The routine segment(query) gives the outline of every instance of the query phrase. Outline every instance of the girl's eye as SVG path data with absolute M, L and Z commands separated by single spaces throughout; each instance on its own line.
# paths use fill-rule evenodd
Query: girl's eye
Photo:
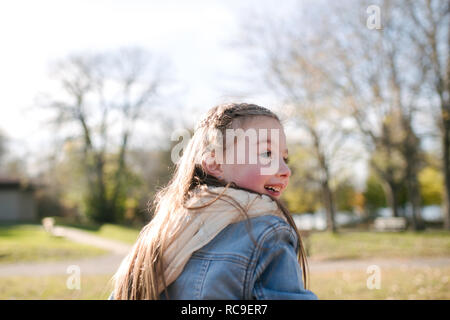
M 262 156 L 270 158 L 272 154 L 271 151 L 268 151 L 261 153 Z M 289 157 L 287 157 L 283 158 L 283 159 L 287 165 L 289 162 Z

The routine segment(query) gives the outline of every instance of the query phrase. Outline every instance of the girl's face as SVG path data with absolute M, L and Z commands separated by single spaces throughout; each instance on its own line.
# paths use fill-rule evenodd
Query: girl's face
M 237 142 L 234 142 L 234 148 L 227 142 L 222 169 L 221 179 L 227 182 L 233 182 L 242 187 L 264 194 L 268 194 L 275 198 L 279 198 L 287 186 L 291 172 L 287 165 L 288 151 L 286 145 L 286 138 L 281 124 L 275 119 L 265 116 L 260 116 L 246 120 L 242 129 L 244 133 L 247 132 L 247 138 L 254 132 L 254 137 L 245 139 L 245 135 L 237 138 Z M 234 152 L 234 161 L 229 161 L 230 157 L 228 154 Z M 240 149 L 239 143 L 241 143 L 242 149 Z

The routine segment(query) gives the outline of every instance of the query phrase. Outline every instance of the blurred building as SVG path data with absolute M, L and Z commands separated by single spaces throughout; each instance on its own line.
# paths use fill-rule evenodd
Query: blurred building
M 37 208 L 34 196 L 34 187 L 31 185 L 25 185 L 18 180 L 14 179 L 8 179 L 0 178 L 0 222 L 31 222 L 37 220 Z

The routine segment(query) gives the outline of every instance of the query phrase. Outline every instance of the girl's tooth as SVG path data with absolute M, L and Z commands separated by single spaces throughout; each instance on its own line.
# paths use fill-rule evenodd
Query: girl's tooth
M 273 187 L 268 186 L 264 187 L 268 190 L 270 190 L 274 192 L 278 192 L 281 190 L 277 187 Z

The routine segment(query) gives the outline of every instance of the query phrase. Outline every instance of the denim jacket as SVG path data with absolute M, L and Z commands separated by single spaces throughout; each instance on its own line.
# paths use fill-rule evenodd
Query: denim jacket
M 267 215 L 253 218 L 229 225 L 223 230 L 210 242 L 192 255 L 179 277 L 167 287 L 170 299 L 190 300 L 201 299 L 232 300 L 273 299 L 317 299 L 316 295 L 310 291 L 305 289 L 302 280 L 302 271 L 297 261 L 296 250 L 297 237 L 291 226 L 279 217 Z M 166 300 L 164 291 L 160 295 L 161 300 Z M 246 224 L 250 221 L 250 226 Z
M 207 299 L 212 300 L 280 300 L 297 299 L 312 300 L 318 298 L 314 293 L 304 288 L 302 277 L 302 271 L 297 260 L 297 237 L 291 226 L 279 217 L 268 215 L 253 218 L 229 225 L 205 246 L 193 254 L 180 275 L 167 289 L 170 299 L 185 300 Z M 167 299 L 163 290 L 160 296 L 161 301 Z M 112 293 L 108 299 L 113 299 Z M 250 226 L 246 224 L 250 221 Z

